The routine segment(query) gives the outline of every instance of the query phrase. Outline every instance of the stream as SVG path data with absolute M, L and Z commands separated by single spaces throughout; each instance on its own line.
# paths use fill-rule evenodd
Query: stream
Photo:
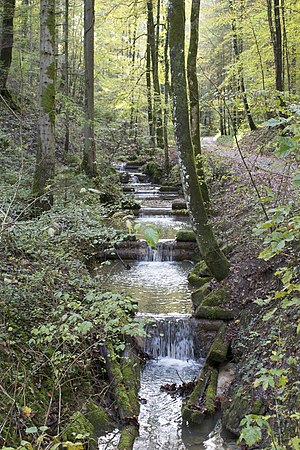
M 192 381 L 198 377 L 204 362 L 204 354 L 198 322 L 192 318 L 191 289 L 187 280 L 187 276 L 192 267 L 191 261 L 173 261 L 171 245 L 167 257 L 163 257 L 158 244 L 156 252 L 150 248 L 143 260 L 129 261 L 131 269 L 127 270 L 121 262 L 114 262 L 109 266 L 102 267 L 98 273 L 102 281 L 103 288 L 132 295 L 138 302 L 139 316 L 151 319 L 146 327 L 147 335 L 144 344 L 144 351 L 152 357 L 145 365 L 141 374 L 141 385 L 139 395 L 141 405 L 139 418 L 140 430 L 134 445 L 134 450 L 198 450 L 205 449 L 209 450 L 236 449 L 235 443 L 229 440 L 224 441 L 220 436 L 220 430 L 214 430 L 218 418 L 207 419 L 201 427 L 188 428 L 183 424 L 181 415 L 182 397 L 162 390 L 161 386 L 176 384 L 178 386 L 185 382 Z M 172 217 L 171 200 L 179 196 L 172 193 L 160 194 L 158 188 L 144 182 L 144 175 L 130 171 L 136 198 L 141 200 L 142 206 L 136 221 L 141 224 L 141 234 L 145 226 L 150 225 L 160 228 L 161 239 L 174 239 L 178 230 L 190 228 L 186 217 Z M 117 430 L 109 435 L 99 438 L 99 450 L 115 450 L 118 444 L 119 434 Z M 162 208 L 162 200 L 169 200 L 169 206 Z M 137 183 L 140 175 L 143 183 Z

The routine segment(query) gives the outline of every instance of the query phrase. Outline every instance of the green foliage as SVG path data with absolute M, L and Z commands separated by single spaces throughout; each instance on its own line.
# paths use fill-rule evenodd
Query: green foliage
M 160 232 L 158 228 L 155 228 L 151 226 L 147 226 L 144 231 L 144 236 L 146 241 L 152 248 L 156 248 L 157 245 L 159 241 L 159 238 Z
M 105 205 L 99 201 L 99 195 L 84 177 L 67 172 L 61 181 L 67 191 L 67 196 L 62 188 L 53 209 L 37 218 L 24 221 L 14 222 L 11 208 L 9 226 L 3 228 L 0 244 L 1 273 L 0 278 L 0 315 L 2 319 L 0 327 L 1 353 L 0 367 L 2 378 L 0 420 L 4 428 L 2 433 L 7 443 L 18 447 L 23 437 L 33 448 L 45 439 L 49 440 L 48 430 L 43 426 L 48 426 L 51 414 L 60 414 L 54 405 L 58 405 L 66 411 L 82 408 L 83 399 L 95 394 L 93 384 L 100 392 L 106 384 L 103 360 L 99 355 L 99 348 L 109 340 L 113 342 L 117 357 L 122 353 L 127 337 L 143 334 L 143 324 L 135 319 L 136 304 L 131 298 L 117 294 L 103 292 L 100 284 L 87 269 L 87 263 L 95 256 L 102 245 L 113 248 L 115 244 L 124 239 L 124 235 L 105 223 L 118 209 L 118 204 Z M 50 426 L 49 433 L 53 437 L 62 423 Z M 25 424 L 20 435 L 16 433 L 21 421 Z M 62 420 L 68 421 L 69 413 L 65 413 Z M 62 445 L 71 449 L 71 443 Z

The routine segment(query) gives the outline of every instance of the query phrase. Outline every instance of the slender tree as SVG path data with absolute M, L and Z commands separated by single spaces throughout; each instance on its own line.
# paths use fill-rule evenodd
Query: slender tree
M 94 23 L 95 19 L 94 0 L 84 0 L 84 51 L 85 73 L 85 116 L 84 139 L 84 151 L 82 165 L 83 169 L 88 176 L 93 177 L 97 175 L 96 156 L 96 152 L 94 134 Z
M 185 7 L 184 0 L 170 0 L 169 5 L 170 43 L 171 81 L 172 85 L 174 112 L 173 117 L 176 143 L 178 151 L 182 182 L 186 201 L 190 212 L 193 229 L 195 231 L 197 240 L 201 254 L 214 276 L 219 280 L 224 279 L 228 274 L 229 268 L 229 264 L 225 256 L 219 247 L 215 237 L 207 215 L 198 180 L 194 159 L 194 152 L 190 130 L 190 123 L 188 103 L 185 58 Z
M 69 0 L 65 0 L 65 8 L 64 33 L 64 54 L 63 75 L 65 100 L 68 104 L 69 99 Z M 65 155 L 69 153 L 70 141 L 70 132 L 69 113 L 69 109 L 67 104 L 66 108 L 65 127 L 65 134 L 64 151 Z
M 251 112 L 245 85 L 242 62 L 240 56 L 242 52 L 243 44 L 242 38 L 238 34 L 238 28 L 237 21 L 236 8 L 234 4 L 234 0 L 229 1 L 230 8 L 232 15 L 232 36 L 233 48 L 234 56 L 237 68 L 237 77 L 238 85 L 241 95 L 244 107 L 245 114 L 248 121 L 249 126 L 252 132 L 257 129 L 257 128 L 254 122 Z M 242 3 L 241 7 L 243 10 L 244 6 Z M 242 18 L 240 16 L 240 21 Z
M 158 49 L 157 42 L 159 39 L 155 33 L 154 21 L 153 16 L 153 4 L 152 0 L 147 0 L 147 10 L 148 12 L 147 17 L 148 27 L 147 25 L 148 35 L 148 39 L 150 51 L 152 66 L 153 92 L 154 92 L 154 121 L 156 132 L 157 146 L 160 148 L 164 148 L 163 131 L 162 113 L 161 96 L 159 79 L 158 62 Z M 159 28 L 159 22 L 155 25 Z
M 2 22 L 0 38 L 0 94 L 6 97 L 10 97 L 7 87 L 7 82 L 10 66 L 11 66 L 14 34 L 13 24 L 14 18 L 16 0 L 3 0 L 2 4 L 0 8 L 2 18 L 0 18 L 1 22 Z
M 165 97 L 164 102 L 164 134 L 164 164 L 166 173 L 168 174 L 170 169 L 169 152 L 168 132 L 169 112 L 169 98 L 170 94 L 169 75 L 170 68 L 169 67 L 169 23 L 167 19 L 166 28 L 165 40 L 164 51 L 165 77 L 164 82 Z
M 55 97 L 56 79 L 55 56 L 55 0 L 40 0 L 40 76 L 39 99 L 39 146 L 37 151 L 33 190 L 34 194 L 38 196 L 44 195 L 36 202 L 38 206 L 45 210 L 50 208 L 53 202 L 53 194 L 49 191 L 47 195 L 45 193 L 45 188 L 54 175 L 55 169 Z
M 149 20 L 147 20 L 147 36 L 146 59 L 146 75 L 147 97 L 147 104 L 148 120 L 150 139 L 152 147 L 155 147 L 155 130 L 153 113 L 152 94 L 151 71 L 151 50 L 150 37 L 149 24 Z
M 284 89 L 283 76 L 283 55 L 282 34 L 281 13 L 280 0 L 267 0 L 268 21 L 273 49 L 275 66 L 276 90 L 282 93 Z
M 200 0 L 192 0 L 191 15 L 191 26 L 189 47 L 187 63 L 187 69 L 189 92 L 190 118 L 191 135 L 193 144 L 196 163 L 197 172 L 201 189 L 203 200 L 208 210 L 210 205 L 208 188 L 205 179 L 201 154 L 200 120 L 199 91 L 197 73 L 197 56 L 198 52 L 199 30 Z

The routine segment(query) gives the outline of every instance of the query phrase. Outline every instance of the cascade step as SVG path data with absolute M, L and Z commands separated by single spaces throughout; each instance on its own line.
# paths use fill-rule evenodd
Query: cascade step
M 196 242 L 184 242 L 168 239 L 159 241 L 156 249 L 152 249 L 146 242 L 145 240 L 127 241 L 123 241 L 117 244 L 116 248 L 118 255 L 114 252 L 107 252 L 108 244 L 106 249 L 103 245 L 99 250 L 97 257 L 101 260 L 113 260 L 121 258 L 122 260 L 151 261 L 178 261 L 191 260 L 198 252 L 198 248 Z
M 194 342 L 195 336 L 195 321 L 188 315 L 158 315 L 152 317 L 148 324 L 146 326 L 146 334 L 147 336 L 144 343 L 144 351 L 152 358 L 156 359 L 162 357 L 171 358 L 181 360 L 190 360 L 200 356 L 195 354 L 195 346 Z

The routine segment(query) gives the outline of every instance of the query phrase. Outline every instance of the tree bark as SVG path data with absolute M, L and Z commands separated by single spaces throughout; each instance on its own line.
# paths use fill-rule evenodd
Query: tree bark
M 242 45 L 242 40 L 238 37 L 237 26 L 237 19 L 234 6 L 233 4 L 233 0 L 230 0 L 229 5 L 230 3 L 230 7 L 232 14 L 232 32 L 233 48 L 236 62 L 237 66 L 237 73 L 239 89 L 241 93 L 244 109 L 250 129 L 253 131 L 257 129 L 253 119 L 248 101 L 243 73 L 243 69 L 242 64 L 240 57 Z
M 64 33 L 64 66 L 63 70 L 64 86 L 65 99 L 66 105 L 65 128 L 64 156 L 65 156 L 69 153 L 70 147 L 70 132 L 69 113 L 69 109 L 68 105 L 69 99 L 69 0 L 65 0 L 65 10 Z
M 203 166 L 201 152 L 200 120 L 199 91 L 197 73 L 197 56 L 198 52 L 199 30 L 200 0 L 192 0 L 191 15 L 191 26 L 189 47 L 187 63 L 187 69 L 189 92 L 190 116 L 190 120 L 191 134 L 198 177 L 202 194 L 203 200 L 208 211 L 210 208 L 210 203 L 208 187 L 206 183 Z
M 95 19 L 94 0 L 84 0 L 84 52 L 85 74 L 85 116 L 84 139 L 84 151 L 82 165 L 84 172 L 90 177 L 95 177 L 97 174 L 95 141 L 94 136 L 94 23 Z
M 164 133 L 163 131 L 164 139 L 164 165 L 166 173 L 169 174 L 170 167 L 169 154 L 168 132 L 169 110 L 169 97 L 170 93 L 169 76 L 169 70 L 170 72 L 169 63 L 169 29 L 168 22 L 167 20 L 164 50 L 165 77 L 164 86 L 165 93 L 164 91 L 165 96 L 164 103 Z
M 33 193 L 37 196 L 43 196 L 37 202 L 37 208 L 45 210 L 49 209 L 53 203 L 53 193 L 45 194 L 45 189 L 47 185 L 54 176 L 55 172 L 55 119 L 56 115 L 55 110 L 56 71 L 55 64 L 55 0 L 40 0 L 40 76 L 39 99 L 39 146 L 37 152 L 36 163 L 33 187 Z
M 280 14 L 280 5 L 279 0 L 267 0 L 268 21 L 271 37 L 273 48 L 275 68 L 275 82 L 276 90 L 282 93 L 284 89 L 283 80 L 283 60 L 282 37 L 282 32 Z
M 154 24 L 153 13 L 153 5 L 152 0 L 147 0 L 148 20 L 148 26 L 149 42 L 150 50 L 152 65 L 153 85 L 154 97 L 154 114 L 155 120 L 154 120 L 156 131 L 157 146 L 163 149 L 164 147 L 163 132 L 162 113 L 161 96 L 159 79 L 158 66 L 158 49 L 156 45 L 156 40 Z M 159 26 L 159 23 L 156 25 Z
M 222 280 L 228 275 L 229 269 L 229 263 L 225 256 L 219 247 L 208 219 L 201 192 L 198 181 L 194 159 L 194 151 L 191 136 L 188 103 L 186 73 L 184 49 L 185 47 L 185 9 L 184 0 L 169 0 L 170 48 L 171 78 L 174 110 L 173 114 L 175 137 L 178 151 L 182 182 L 186 201 L 190 212 L 193 230 L 195 231 L 198 245 L 202 256 L 214 276 L 218 280 Z
M 155 147 L 155 130 L 153 113 L 152 96 L 151 70 L 151 52 L 150 37 L 149 26 L 149 22 L 147 19 L 147 36 L 146 59 L 146 81 L 147 91 L 148 121 L 149 128 L 150 140 L 152 147 Z
M 10 68 L 12 60 L 12 55 L 14 35 L 13 23 L 14 19 L 15 8 L 16 0 L 3 0 L 2 9 L 2 30 L 0 38 L 0 93 L 1 95 L 10 97 L 7 88 L 7 81 Z

